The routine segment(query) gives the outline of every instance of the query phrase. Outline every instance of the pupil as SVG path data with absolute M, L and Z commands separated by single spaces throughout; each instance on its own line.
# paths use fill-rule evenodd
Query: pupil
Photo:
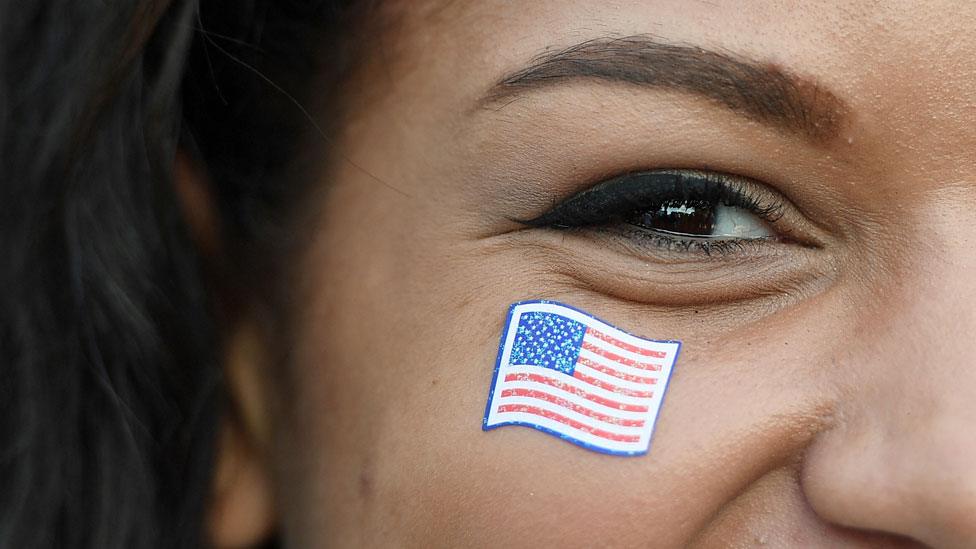
M 709 202 L 694 200 L 674 200 L 662 203 L 656 210 L 648 210 L 637 215 L 636 224 L 642 227 L 650 229 L 696 236 L 711 236 L 715 228 L 715 206 Z

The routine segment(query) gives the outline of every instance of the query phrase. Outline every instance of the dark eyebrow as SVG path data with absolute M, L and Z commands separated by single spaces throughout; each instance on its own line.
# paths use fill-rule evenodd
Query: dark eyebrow
M 645 35 L 622 38 L 595 39 L 554 52 L 548 52 L 535 58 L 529 66 L 506 76 L 496 83 L 481 100 L 483 106 L 506 103 L 526 92 L 570 81 L 586 80 L 625 83 L 658 89 L 671 90 L 702 96 L 761 123 L 799 134 L 816 143 L 823 144 L 837 137 L 851 109 L 833 93 L 812 79 L 794 75 L 771 63 L 760 63 L 728 53 L 708 50 L 694 46 L 664 43 Z

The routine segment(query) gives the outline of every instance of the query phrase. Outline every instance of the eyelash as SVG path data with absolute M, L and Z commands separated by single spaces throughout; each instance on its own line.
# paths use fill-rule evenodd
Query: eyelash
M 747 247 L 767 245 L 770 241 L 783 240 L 778 237 L 751 238 L 697 237 L 664 232 L 625 221 L 637 212 L 654 210 L 667 203 L 687 203 L 695 201 L 744 209 L 772 226 L 784 215 L 783 203 L 774 200 L 757 190 L 758 184 L 738 177 L 715 173 L 689 170 L 661 170 L 627 174 L 608 180 L 565 200 L 537 218 L 521 222 L 532 227 L 543 227 L 561 230 L 586 230 L 601 227 L 642 244 L 650 244 L 657 248 L 683 253 L 700 253 L 707 256 L 715 254 L 726 255 L 742 251 Z
M 647 229 L 634 230 L 627 237 L 641 244 L 648 244 L 671 252 L 688 253 L 700 253 L 706 256 L 717 255 L 729 255 L 743 251 L 749 248 L 761 246 L 768 243 L 769 239 L 715 239 L 680 237 Z

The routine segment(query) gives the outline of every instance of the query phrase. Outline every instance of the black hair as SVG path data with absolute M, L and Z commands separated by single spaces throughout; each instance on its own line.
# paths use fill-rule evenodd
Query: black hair
M 254 265 L 254 280 L 264 278 L 275 246 L 272 236 L 310 180 L 296 164 L 313 126 L 303 105 L 316 84 L 340 77 L 352 61 L 341 46 L 354 11 L 347 1 L 249 0 L 105 0 L 50 0 L 35 2 L 0 1 L 0 251 L 0 352 L 0 547 L 194 547 L 204 545 L 203 526 L 222 394 L 218 314 L 199 252 L 194 248 L 174 189 L 173 168 L 177 149 L 185 149 L 208 175 L 233 261 Z

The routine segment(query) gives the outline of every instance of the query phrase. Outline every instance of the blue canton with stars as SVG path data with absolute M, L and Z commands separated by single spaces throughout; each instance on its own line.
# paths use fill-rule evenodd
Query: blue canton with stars
M 584 324 L 554 313 L 538 312 L 529 312 L 521 314 L 509 362 L 514 365 L 533 365 L 556 370 L 572 376 L 581 347 L 586 328 Z

